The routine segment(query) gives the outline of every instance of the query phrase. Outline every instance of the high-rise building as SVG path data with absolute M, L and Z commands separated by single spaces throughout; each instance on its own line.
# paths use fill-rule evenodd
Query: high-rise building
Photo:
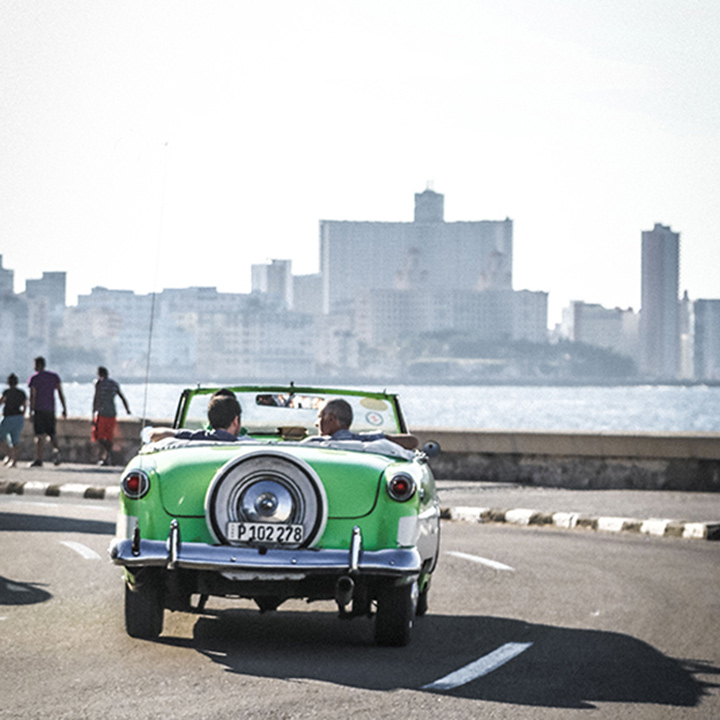
M 304 313 L 315 314 L 321 313 L 322 309 L 322 276 L 317 272 L 316 274 L 300 275 L 293 275 L 293 310 Z
M 655 378 L 676 379 L 679 373 L 680 365 L 679 284 L 679 258 L 680 236 L 668 227 L 656 223 L 652 231 L 642 231 L 642 299 L 640 333 L 640 365 L 643 372 Z
M 270 264 L 252 264 L 251 269 L 251 283 L 252 291 L 271 295 L 281 300 L 287 309 L 293 309 L 293 286 L 292 261 L 273 259 Z
M 720 380 L 720 299 L 699 299 L 694 302 L 694 357 L 695 379 L 700 380 Z
M 694 304 L 686 290 L 684 293 L 679 305 L 680 356 L 679 375 L 679 379 L 686 380 L 691 380 L 695 378 L 694 365 Z
M 513 225 L 511 220 L 495 221 L 444 222 L 444 196 L 428 189 L 415 195 L 414 222 L 390 222 L 320 221 L 320 265 L 323 282 L 323 309 L 325 313 L 341 310 L 354 300 L 358 292 L 392 289 L 401 290 L 512 290 Z
M 631 308 L 626 309 L 616 308 L 609 309 L 597 304 L 586 303 L 582 301 L 572 301 L 569 307 L 563 309 L 563 335 L 572 341 L 603 348 L 636 359 L 638 338 L 637 315 Z
M 13 371 L 23 380 L 31 365 L 30 360 L 36 348 L 28 343 L 28 305 L 21 297 L 10 294 L 0 294 L 0 377 L 4 383 L 6 375 Z
M 34 349 L 34 354 L 47 355 L 53 344 L 55 334 L 61 325 L 66 303 L 66 272 L 43 272 L 42 278 L 27 280 L 24 296 L 28 305 L 28 339 Z
M 66 303 L 66 272 L 62 271 L 60 272 L 43 272 L 41 279 L 30 279 L 26 281 L 26 289 L 25 294 L 29 301 L 40 298 L 47 299 L 52 312 L 62 311 L 65 307 Z
M 0 253 L 0 297 L 12 295 L 14 292 L 14 273 L 12 270 L 3 268 L 2 257 Z

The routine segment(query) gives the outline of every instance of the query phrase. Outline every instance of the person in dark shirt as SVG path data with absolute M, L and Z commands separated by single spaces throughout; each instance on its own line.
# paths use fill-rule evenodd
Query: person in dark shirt
M 208 419 L 212 430 L 201 429 L 197 430 L 164 428 L 153 428 L 149 434 L 150 441 L 154 442 L 171 437 L 184 440 L 200 440 L 222 442 L 236 442 L 241 431 L 241 407 L 233 392 L 226 390 L 219 390 L 211 396 L 208 406 Z
M 50 439 L 53 446 L 53 461 L 55 465 L 60 465 L 61 458 L 56 435 L 55 400 L 55 391 L 58 395 L 62 406 L 62 417 L 67 418 L 67 408 L 60 378 L 56 373 L 45 369 L 46 365 L 44 358 L 40 356 L 34 359 L 35 374 L 30 378 L 28 385 L 30 389 L 30 412 L 33 418 L 35 437 L 35 460 L 30 467 L 42 467 L 44 445 L 46 436 Z
M 115 396 L 120 398 L 128 414 L 130 414 L 130 408 L 127 400 L 120 389 L 119 384 L 108 376 L 108 370 L 100 365 L 95 385 L 93 403 L 93 418 L 91 440 L 98 443 L 101 447 L 101 453 L 98 464 L 103 466 L 111 464 L 111 456 L 113 441 L 117 426 L 117 414 L 115 404 Z
M 18 378 L 14 373 L 8 376 L 7 380 L 8 388 L 4 390 L 0 399 L 0 403 L 3 407 L 3 418 L 0 424 L 0 441 L 8 446 L 8 452 L 2 463 L 11 467 L 15 467 L 18 459 L 18 447 L 20 436 L 24 423 L 24 416 L 27 400 L 27 396 L 25 392 L 17 388 Z

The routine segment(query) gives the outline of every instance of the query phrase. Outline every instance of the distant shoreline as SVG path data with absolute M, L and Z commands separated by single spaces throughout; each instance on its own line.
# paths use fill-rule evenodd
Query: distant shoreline
M 518 379 L 507 379 L 471 381 L 461 379 L 451 380 L 434 380 L 430 382 L 414 381 L 402 378 L 373 379 L 347 376 L 308 380 L 294 379 L 293 383 L 297 386 L 312 387 L 376 387 L 380 386 L 387 387 L 399 386 L 414 387 L 436 386 L 459 387 L 465 386 L 472 387 L 637 387 L 720 387 L 720 380 L 672 380 L 628 379 L 620 380 L 598 379 L 560 380 Z M 185 387 L 205 386 L 250 385 L 287 385 L 290 381 L 276 378 L 252 379 L 235 378 L 229 379 L 218 379 L 186 380 L 175 378 L 152 377 L 148 382 L 154 384 L 181 385 Z M 113 375 L 113 379 L 120 383 L 130 385 L 143 385 L 147 382 L 141 378 L 125 378 Z M 92 382 L 95 378 L 84 378 L 74 377 L 63 382 L 86 383 Z

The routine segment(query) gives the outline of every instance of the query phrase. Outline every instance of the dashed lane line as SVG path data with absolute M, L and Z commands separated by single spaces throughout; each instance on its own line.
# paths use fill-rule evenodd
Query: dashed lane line
M 456 551 L 447 551 L 446 554 L 481 564 L 497 570 L 515 572 L 515 568 L 496 561 L 478 556 Z
M 96 559 L 101 559 L 99 554 L 90 548 L 80 543 L 71 541 L 61 541 L 61 544 L 73 550 L 79 554 L 85 559 L 93 560 Z
M 422 686 L 423 690 L 450 690 L 468 683 L 476 679 L 487 675 L 505 664 L 525 651 L 532 646 L 532 642 L 521 643 L 511 642 L 505 644 L 488 654 L 432 683 Z

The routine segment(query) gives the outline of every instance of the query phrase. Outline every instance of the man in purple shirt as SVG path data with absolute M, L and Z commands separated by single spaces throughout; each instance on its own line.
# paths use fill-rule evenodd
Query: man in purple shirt
M 43 454 L 46 436 L 50 438 L 53 448 L 53 461 L 55 465 L 60 464 L 61 458 L 56 435 L 55 400 L 55 391 L 57 393 L 62 405 L 62 417 L 67 418 L 67 409 L 60 378 L 56 373 L 45 370 L 45 358 L 37 357 L 34 361 L 36 373 L 29 379 L 30 397 L 29 410 L 33 419 L 35 438 L 35 460 L 31 463 L 30 467 L 41 467 L 43 463 Z

